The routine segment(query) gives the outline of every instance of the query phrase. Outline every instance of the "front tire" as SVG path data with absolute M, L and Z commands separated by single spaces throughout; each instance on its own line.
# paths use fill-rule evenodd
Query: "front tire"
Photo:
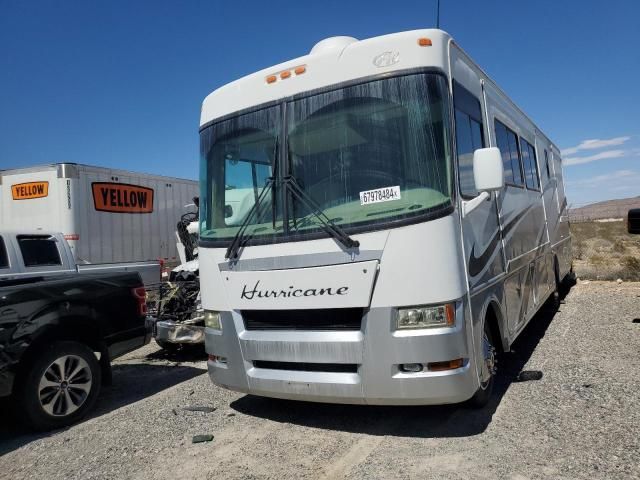
M 158 346 L 162 349 L 170 353 L 174 353 L 178 351 L 179 350 L 181 345 L 179 344 L 174 343 L 162 340 L 155 338 L 155 341 Z
M 19 391 L 20 405 L 28 423 L 37 430 L 50 430 L 68 426 L 82 419 L 94 406 L 99 394 L 101 383 L 101 369 L 93 351 L 83 344 L 71 341 L 55 342 L 32 361 L 25 372 Z
M 481 384 L 477 391 L 469 401 L 469 405 L 473 408 L 483 408 L 488 404 L 494 387 L 497 370 L 496 352 L 495 343 L 496 339 L 494 339 L 488 322 L 486 319 L 484 324 L 482 344 L 483 356 L 483 361 L 480 367 Z

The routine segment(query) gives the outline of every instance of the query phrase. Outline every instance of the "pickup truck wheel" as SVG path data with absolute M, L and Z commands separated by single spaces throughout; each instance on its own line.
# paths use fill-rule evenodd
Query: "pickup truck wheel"
M 101 382 L 101 369 L 93 351 L 82 343 L 65 341 L 54 343 L 33 361 L 26 372 L 20 393 L 21 397 L 21 406 L 27 420 L 35 429 L 44 430 L 59 428 L 70 425 L 81 419 L 94 406 L 99 393 Z

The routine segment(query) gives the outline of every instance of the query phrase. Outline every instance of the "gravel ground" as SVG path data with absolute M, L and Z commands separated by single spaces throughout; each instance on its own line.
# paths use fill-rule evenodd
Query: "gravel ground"
M 583 282 L 572 289 L 557 313 L 547 310 L 537 316 L 499 366 L 503 371 L 489 408 L 479 412 L 459 406 L 394 408 L 343 406 L 280 401 L 241 395 L 214 387 L 209 381 L 204 360 L 192 354 L 165 355 L 152 344 L 116 362 L 113 387 L 105 388 L 94 416 L 73 427 L 43 435 L 26 433 L 4 406 L 0 405 L 0 478 L 92 479 L 115 478 L 164 479 L 187 478 L 286 478 L 414 478 L 601 479 L 640 478 L 640 324 L 632 321 L 640 316 L 640 284 Z M 522 370 L 539 370 L 544 374 L 538 381 L 517 381 L 517 374 Z M 191 444 L 193 434 L 214 434 L 213 442 Z M 192 406 L 216 408 L 210 412 L 184 410 Z

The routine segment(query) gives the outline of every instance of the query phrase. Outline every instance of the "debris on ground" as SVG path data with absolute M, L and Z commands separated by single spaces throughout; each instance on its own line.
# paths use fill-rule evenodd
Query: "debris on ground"
M 532 381 L 536 381 L 541 379 L 543 375 L 542 371 L 538 370 L 523 370 L 517 375 L 516 381 L 521 382 Z
M 192 443 L 201 443 L 208 442 L 213 440 L 214 436 L 210 434 L 200 434 L 202 435 L 197 435 L 193 436 L 192 441 Z
M 195 412 L 199 412 L 210 413 L 216 410 L 216 407 L 200 406 L 192 406 L 188 407 L 184 407 L 183 410 L 188 411 Z

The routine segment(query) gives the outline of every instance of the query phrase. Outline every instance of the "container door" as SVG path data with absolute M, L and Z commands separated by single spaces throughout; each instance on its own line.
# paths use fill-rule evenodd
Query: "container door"
M 47 166 L 38 171 L 17 171 L 2 176 L 2 186 L 0 202 L 0 208 L 2 212 L 2 230 L 24 231 L 25 227 L 31 230 L 40 229 L 51 232 L 61 232 L 60 221 L 60 212 L 58 205 L 61 197 L 66 194 L 60 189 L 56 170 Z

